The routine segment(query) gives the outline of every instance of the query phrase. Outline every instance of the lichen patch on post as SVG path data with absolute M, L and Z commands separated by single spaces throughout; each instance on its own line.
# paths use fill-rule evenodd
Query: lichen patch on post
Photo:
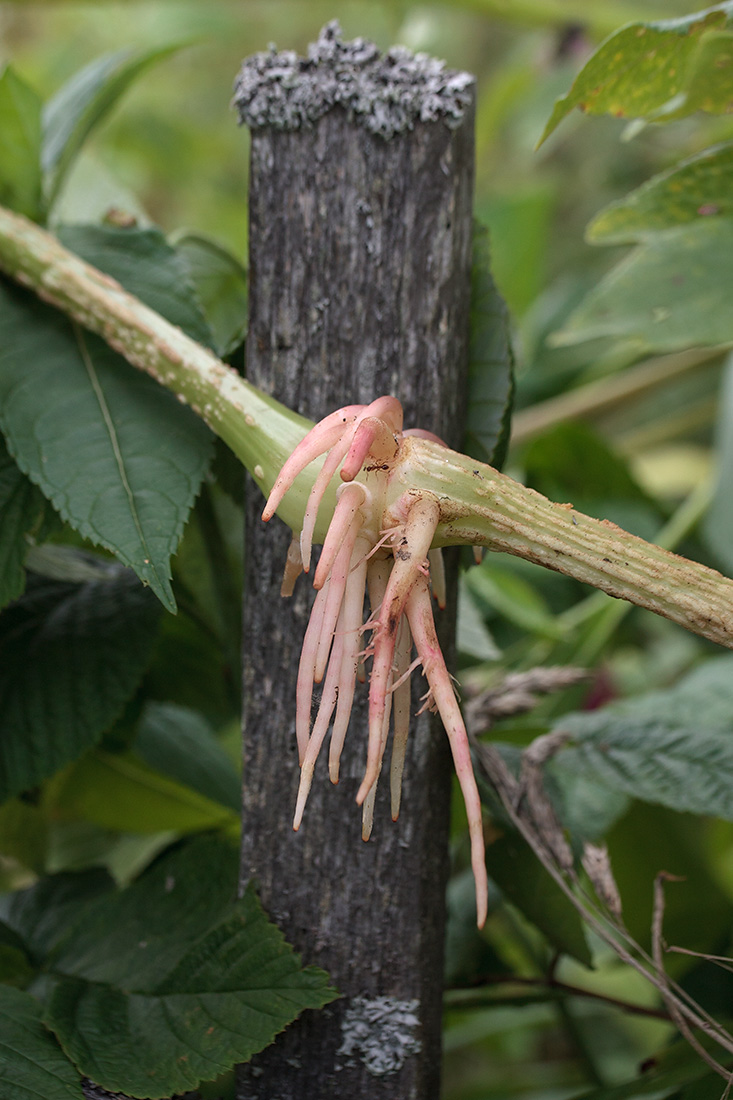
M 281 130 L 296 130 L 312 125 L 336 105 L 347 111 L 352 122 L 386 139 L 414 128 L 416 123 L 442 120 L 449 128 L 458 127 L 472 99 L 474 77 L 469 73 L 447 69 L 443 61 L 397 46 L 382 54 L 373 42 L 360 38 L 344 43 L 338 21 L 332 21 L 322 29 L 317 43 L 310 46 L 307 58 L 302 58 L 292 51 L 277 51 L 274 46 L 245 60 L 236 82 L 233 102 L 239 112 L 240 122 L 254 129 L 266 126 Z
M 344 1057 L 350 1065 L 357 1058 L 363 1063 L 368 1072 L 376 1076 L 383 1076 L 397 1072 L 409 1057 L 420 1052 L 422 1045 L 417 1035 L 420 1024 L 417 1012 L 420 1003 L 416 1000 L 403 1001 L 384 996 L 370 999 L 358 997 L 352 999 L 343 1019 L 342 1028 L 342 1042 L 337 1054 Z

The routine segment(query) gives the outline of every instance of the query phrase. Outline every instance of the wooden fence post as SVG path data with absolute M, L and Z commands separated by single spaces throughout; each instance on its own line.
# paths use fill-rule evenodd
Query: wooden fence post
M 337 24 L 328 24 L 305 59 L 272 50 L 244 62 L 234 100 L 252 133 L 250 184 L 250 322 L 246 372 L 254 383 L 315 420 L 343 404 L 392 393 L 404 404 L 406 425 L 429 428 L 453 446 L 460 442 L 468 342 L 473 176 L 473 79 L 401 48 L 382 55 L 369 41 L 342 42 Z M 425 716 L 415 720 L 409 744 L 401 818 L 391 823 L 384 780 L 378 797 L 372 840 L 363 844 L 355 795 L 365 762 L 365 691 L 353 712 L 337 788 L 330 785 L 325 767 L 318 767 L 302 827 L 297 834 L 290 829 L 299 773 L 294 735 L 295 678 L 312 591 L 302 577 L 291 600 L 280 600 L 279 586 L 290 533 L 275 519 L 266 529 L 259 518 L 263 499 L 249 486 L 244 639 L 244 780 L 242 882 L 256 878 L 264 905 L 305 960 L 326 968 L 343 997 L 321 1013 L 307 1013 L 239 1075 L 239 1100 L 377 1100 L 434 1100 L 439 1090 L 441 1001 L 449 799 L 452 769 L 445 734 Z M 451 608 L 441 616 L 444 635 L 451 636 Z

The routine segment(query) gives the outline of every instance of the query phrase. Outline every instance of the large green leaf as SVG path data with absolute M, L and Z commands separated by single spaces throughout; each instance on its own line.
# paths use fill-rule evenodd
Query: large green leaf
M 205 318 L 187 265 L 157 228 L 124 228 L 107 225 L 60 225 L 56 233 L 63 244 L 92 265 L 110 275 L 127 290 L 198 342 L 213 347 L 212 331 Z
M 0 744 L 0 800 L 38 784 L 91 746 L 110 727 L 137 686 L 149 660 L 156 633 L 159 608 L 151 594 L 141 587 L 133 573 L 117 564 L 89 562 L 89 571 L 94 578 L 78 584 L 32 576 L 25 594 L 0 615 L 0 718 L 3 734 Z
M 19 936 L 32 962 L 39 968 L 46 966 L 63 947 L 64 943 L 88 920 L 92 920 L 99 902 L 114 891 L 114 882 L 106 871 L 99 867 L 78 873 L 63 873 L 41 878 L 32 888 L 0 896 L 0 919 Z
M 17 798 L 4 802 L 0 807 L 0 855 L 10 856 L 22 865 L 40 874 L 44 869 L 48 840 L 48 822 L 44 811 L 41 807 L 21 798 Z
M 519 834 L 508 832 L 488 846 L 486 863 L 489 875 L 509 901 L 542 932 L 555 950 L 568 954 L 587 966 L 591 966 L 591 957 L 583 930 L 582 921 L 574 907 Z
M 54 809 L 65 815 L 72 814 L 93 822 L 103 828 L 120 832 L 153 833 L 170 830 L 186 833 L 228 826 L 234 832 L 238 831 L 239 817 L 235 811 L 154 769 L 131 753 L 111 753 L 97 749 L 87 754 L 68 770 L 54 795 Z
M 136 78 L 157 61 L 167 58 L 181 47 L 176 45 L 139 52 L 126 49 L 100 57 L 75 74 L 46 104 L 43 113 L 43 135 L 42 164 L 46 178 L 46 190 L 47 204 L 50 209 L 58 195 L 69 169 L 89 136 L 105 119 L 123 94 Z
M 599 337 L 610 337 L 627 341 L 639 352 L 666 352 L 699 345 L 711 346 L 733 342 L 733 316 L 730 310 L 730 288 L 733 283 L 733 220 L 701 217 L 695 221 L 659 232 L 643 243 L 597 284 L 566 322 L 564 328 L 552 337 L 556 345 L 573 344 Z
M 211 454 L 211 434 L 202 422 L 169 393 L 141 372 L 132 370 L 107 344 L 18 289 L 2 283 L 0 287 L 0 421 L 18 465 L 35 481 L 69 523 L 91 540 L 113 551 L 123 563 L 131 565 L 169 609 L 176 609 L 170 583 L 170 561 Z M 208 339 L 209 333 L 181 263 L 159 232 L 78 227 L 64 232 L 64 240 L 196 339 Z
M 241 806 L 241 783 L 237 771 L 204 717 L 191 709 L 171 704 L 151 703 L 146 707 L 133 747 L 135 753 L 151 767 L 217 803 L 238 813 Z
M 0 203 L 33 219 L 39 219 L 41 214 L 42 192 L 40 158 L 41 132 L 41 101 L 33 89 L 20 79 L 11 67 L 7 66 L 0 76 Z
M 197 234 L 187 233 L 175 236 L 175 248 L 186 264 L 192 281 L 195 286 L 205 314 L 213 332 L 216 351 L 221 356 L 226 356 L 242 343 L 247 330 L 248 302 L 247 272 L 241 263 L 228 251 L 212 240 Z
M 78 1100 L 82 1096 L 79 1076 L 52 1036 L 44 1027 L 41 1020 L 41 1008 L 37 1001 L 29 994 L 5 985 L 0 985 L 0 1095 L 11 1100 Z
M 587 239 L 593 243 L 606 244 L 627 243 L 645 239 L 663 230 L 708 217 L 715 222 L 721 217 L 733 217 L 733 143 L 728 142 L 708 149 L 655 176 L 624 198 L 608 205 L 593 219 L 587 230 Z
M 464 446 L 467 453 L 481 461 L 500 467 L 504 459 L 508 442 L 514 392 L 513 359 L 508 312 L 491 276 L 488 229 L 475 222 L 474 227 L 471 296 L 471 323 L 468 376 L 468 395 Z
M 724 113 L 729 112 L 732 92 L 730 62 L 733 57 L 733 36 L 723 29 L 729 25 L 733 4 L 725 3 L 692 15 L 655 22 L 630 24 L 611 35 L 586 63 L 568 93 L 558 99 L 542 137 L 543 141 L 575 107 L 592 114 L 609 114 L 621 118 L 650 118 L 661 120 L 680 117 L 698 109 Z
M 21 594 L 25 584 L 23 564 L 28 546 L 26 536 L 39 526 L 45 510 L 45 503 L 39 491 L 20 470 L 7 451 L 4 439 L 0 435 L 0 608 Z
M 235 900 L 238 864 L 236 849 L 209 837 L 163 856 L 129 889 L 100 899 L 66 939 L 52 962 L 51 987 L 44 1018 L 80 1071 L 108 1089 L 140 1097 L 160 1097 L 192 1088 L 202 1079 L 210 1079 L 262 1049 L 305 1008 L 318 1008 L 334 998 L 324 972 L 302 966 L 275 926 L 268 923 L 251 886 L 241 900 Z
M 613 704 L 599 710 L 566 715 L 556 725 L 571 735 L 573 745 L 559 753 L 557 760 L 566 769 L 573 770 L 641 800 L 699 814 L 713 814 L 733 821 L 733 657 L 725 656 L 708 661 L 671 689 Z

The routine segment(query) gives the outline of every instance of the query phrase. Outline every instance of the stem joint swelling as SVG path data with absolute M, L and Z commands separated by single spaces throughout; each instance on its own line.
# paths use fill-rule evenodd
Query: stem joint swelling
M 362 837 L 370 839 L 376 792 L 391 726 L 390 794 L 393 820 L 398 817 L 410 714 L 410 677 L 421 666 L 428 685 L 422 707 L 439 713 L 446 731 L 467 810 L 479 927 L 487 917 L 487 885 L 480 799 L 472 766 L 466 729 L 435 630 L 431 593 L 442 607 L 446 599 L 441 551 L 432 547 L 441 518 L 440 500 L 431 490 L 409 488 L 395 496 L 390 491 L 403 440 L 402 408 L 394 398 L 382 397 L 366 406 L 348 406 L 329 415 L 309 432 L 282 467 L 262 515 L 269 520 L 297 478 L 313 460 L 326 455 L 306 503 L 301 532 L 295 534 L 286 560 L 282 592 L 288 596 L 300 571 L 310 571 L 313 537 L 322 500 L 340 465 L 341 484 L 314 578 L 317 594 L 303 643 L 297 682 L 296 733 L 301 770 L 293 827 L 299 829 L 311 785 L 316 761 L 330 727 L 329 776 L 336 783 L 357 680 L 366 661 L 371 660 L 368 742 L 364 775 L 356 799 L 362 810 Z M 324 682 L 315 718 L 311 722 L 313 686 Z M 362 623 L 365 592 L 371 611 L 366 623 Z

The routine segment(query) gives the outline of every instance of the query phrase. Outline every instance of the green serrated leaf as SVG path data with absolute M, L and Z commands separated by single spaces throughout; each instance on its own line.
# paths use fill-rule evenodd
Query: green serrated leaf
M 251 886 L 241 900 L 235 900 L 238 858 L 234 848 L 212 838 L 203 838 L 162 858 L 131 887 L 102 901 L 57 955 L 45 1019 L 79 1069 L 106 1088 L 139 1097 L 160 1097 L 195 1087 L 262 1049 L 305 1008 L 318 1008 L 334 998 L 325 974 L 312 968 L 302 969 L 298 958 L 264 914 Z M 206 873 L 206 890 L 201 889 L 201 874 Z
M 733 321 L 729 307 L 729 288 L 733 279 L 733 221 L 726 219 L 700 218 L 696 221 L 660 232 L 642 244 L 597 284 L 570 317 L 561 331 L 553 335 L 552 342 L 558 346 L 575 344 L 598 337 L 610 337 L 627 341 L 639 352 L 663 352 L 698 346 L 712 346 L 733 342 Z
M 127 290 L 174 325 L 183 329 L 192 339 L 209 347 L 213 346 L 211 329 L 204 315 L 186 264 L 157 228 L 124 228 L 107 225 L 59 225 L 57 235 L 62 244 L 90 264 L 111 276 Z
M 69 170 L 88 137 L 105 119 L 127 89 L 144 71 L 160 60 L 167 58 L 180 49 L 180 44 L 141 52 L 125 49 L 96 59 L 73 76 L 46 104 L 43 111 L 43 140 L 41 161 L 46 178 L 45 191 L 49 210 L 57 198 Z
M 45 502 L 38 490 L 21 471 L 8 452 L 4 439 L 0 435 L 0 608 L 21 595 L 25 586 L 25 574 L 23 565 L 28 547 L 26 536 L 40 526 L 45 510 Z
M 196 289 L 208 322 L 213 332 L 215 349 L 221 357 L 227 356 L 243 342 L 247 328 L 248 306 L 248 286 L 246 269 L 230 252 L 211 239 L 192 233 L 186 233 L 175 236 L 174 243 L 176 250 L 185 262 L 191 279 Z
M 191 709 L 171 704 L 150 703 L 146 708 L 133 745 L 134 752 L 149 766 L 218 804 L 227 807 L 238 814 L 241 806 L 241 784 L 239 776 L 230 759 L 216 738 L 211 727 L 204 717 Z
M 158 607 L 151 594 L 140 586 L 133 572 L 115 564 L 98 562 L 96 580 L 76 584 L 31 577 L 25 594 L 0 615 L 0 719 L 4 733 L 0 743 L 0 800 L 38 784 L 94 744 L 112 724 L 136 688 L 147 665 L 156 635 Z
M 0 76 L 0 203 L 34 220 L 41 218 L 42 197 L 40 157 L 41 135 L 41 101 L 36 92 L 19 77 L 11 67 L 7 66 Z
M 464 445 L 467 453 L 480 460 L 500 467 L 506 454 L 514 395 L 514 364 L 507 309 L 494 283 L 490 270 L 488 229 L 474 222 L 471 303 L 471 324 L 469 354 L 467 415 Z
M 4 284 L 0 286 L 0 421 L 18 466 L 37 483 L 62 516 L 86 538 L 113 551 L 122 563 L 130 565 L 171 611 L 176 608 L 170 584 L 170 561 L 211 454 L 210 432 L 194 414 L 177 403 L 173 396 L 141 372 L 134 371 L 98 337 L 88 334 L 49 307 L 45 307 L 24 292 Z
M 111 753 L 94 749 L 68 770 L 54 795 L 54 808 L 64 814 L 72 814 L 93 822 L 102 828 L 123 832 L 152 833 L 169 830 L 184 833 L 229 826 L 237 828 L 240 821 L 236 812 L 155 770 L 131 753 Z
M 729 67 L 733 37 L 723 31 L 730 21 L 733 4 L 724 4 L 681 18 L 646 23 L 638 22 L 622 28 L 603 42 L 581 71 L 568 93 L 558 99 L 542 136 L 542 142 L 575 107 L 591 114 L 610 114 L 619 118 L 652 118 L 660 122 L 699 110 L 728 112 L 731 97 Z M 715 61 L 727 63 L 715 68 Z
M 733 143 L 728 142 L 711 148 L 650 179 L 626 197 L 607 206 L 593 219 L 587 230 L 587 238 L 592 244 L 622 244 L 646 239 L 658 232 L 704 218 L 717 222 L 720 218 L 733 217 Z
M 0 896 L 0 919 L 20 937 L 31 960 L 40 967 L 50 961 L 76 929 L 82 927 L 87 920 L 91 920 L 99 902 L 114 889 L 114 882 L 106 871 L 98 867 L 79 873 L 65 873 L 44 877 L 28 889 Z
M 79 1076 L 52 1036 L 44 1027 L 41 1020 L 41 1007 L 33 997 L 26 993 L 0 984 L 0 1029 L 2 1036 L 0 1043 L 0 1094 L 11 1100 L 79 1100 L 81 1089 Z
M 708 661 L 670 689 L 614 704 L 600 710 L 566 715 L 556 726 L 572 735 L 573 747 L 563 750 L 556 759 L 565 767 L 641 800 L 699 814 L 714 814 L 733 821 L 733 658 L 726 656 Z

